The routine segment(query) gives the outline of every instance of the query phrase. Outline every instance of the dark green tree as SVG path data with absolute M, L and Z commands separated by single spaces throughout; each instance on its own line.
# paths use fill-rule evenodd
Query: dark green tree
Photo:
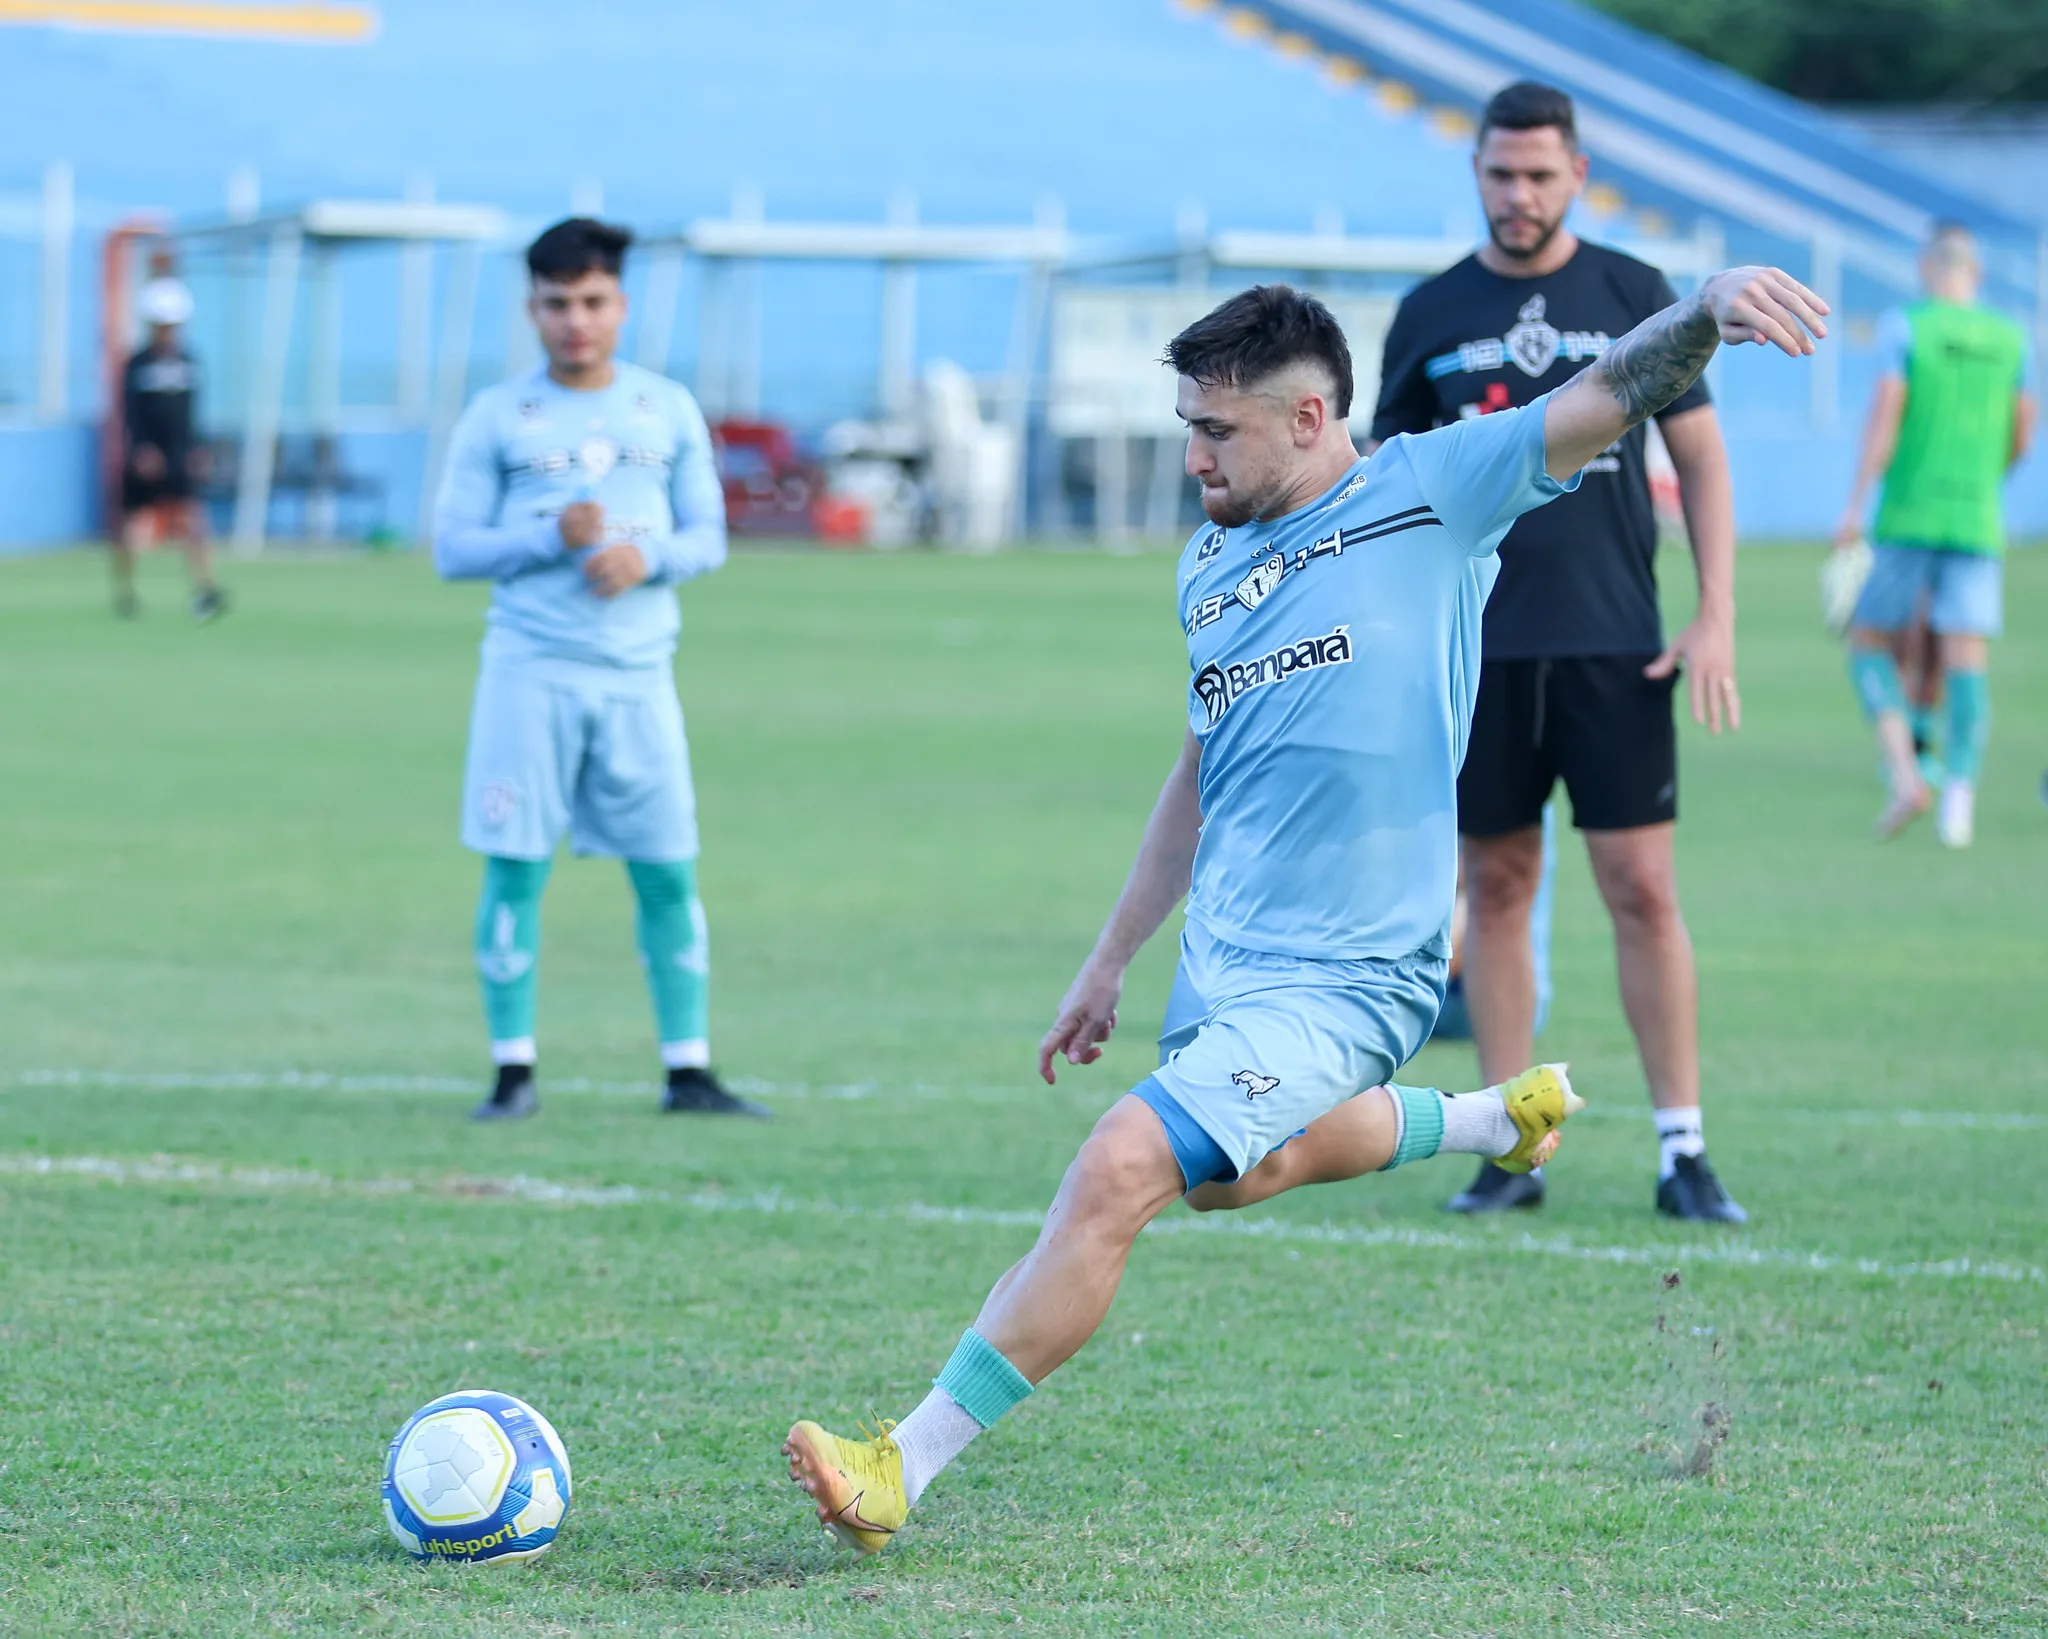
M 2048 101 L 2048 0 L 1591 0 L 1598 9 L 1794 95 L 1817 102 L 1989 104 Z

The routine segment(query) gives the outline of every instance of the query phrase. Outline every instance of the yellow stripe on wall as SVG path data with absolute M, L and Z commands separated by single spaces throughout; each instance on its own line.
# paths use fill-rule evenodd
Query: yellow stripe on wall
M 381 21 L 374 6 L 342 3 L 262 4 L 205 3 L 201 0 L 0 0 L 0 26 L 56 26 L 109 32 L 188 35 L 326 43 L 359 43 L 374 37 Z

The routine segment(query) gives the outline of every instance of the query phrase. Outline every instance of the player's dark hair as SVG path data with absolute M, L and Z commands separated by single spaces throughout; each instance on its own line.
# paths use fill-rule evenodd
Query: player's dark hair
M 1568 148 L 1576 151 L 1578 144 L 1574 104 L 1569 94 L 1559 88 L 1542 82 L 1525 80 L 1513 83 L 1498 91 L 1487 103 L 1480 117 L 1476 141 L 1482 146 L 1490 130 L 1526 131 L 1553 127 L 1559 130 Z
M 531 278 L 567 283 L 593 271 L 619 277 L 627 248 L 634 238 L 630 229 L 585 217 L 570 217 L 547 228 L 527 249 L 526 262 Z
M 1337 420 L 1349 419 L 1353 393 L 1353 369 L 1348 343 L 1335 317 L 1319 299 L 1284 284 L 1258 285 L 1233 296 L 1177 335 L 1168 345 L 1165 362 L 1204 387 L 1250 388 L 1297 362 L 1311 361 L 1327 369 L 1334 381 L 1334 408 Z

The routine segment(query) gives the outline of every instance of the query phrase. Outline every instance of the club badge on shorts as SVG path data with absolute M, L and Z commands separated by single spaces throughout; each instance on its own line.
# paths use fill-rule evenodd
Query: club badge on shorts
M 491 780 L 484 783 L 479 792 L 479 816 L 485 828 L 495 830 L 502 828 L 512 817 L 519 805 L 520 795 L 518 787 L 510 781 Z

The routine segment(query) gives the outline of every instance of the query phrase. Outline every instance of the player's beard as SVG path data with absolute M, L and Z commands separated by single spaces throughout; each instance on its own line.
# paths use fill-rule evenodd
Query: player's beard
M 1211 522 L 1227 529 L 1239 528 L 1255 519 L 1271 516 L 1289 489 L 1287 472 L 1281 470 L 1264 473 L 1253 471 L 1240 474 L 1220 490 L 1203 485 L 1201 496 L 1204 512 Z
M 1227 529 L 1239 528 L 1258 515 L 1259 508 L 1256 500 L 1245 500 L 1235 485 L 1219 491 L 1205 486 L 1201 493 L 1203 511 L 1212 523 Z
M 1490 219 L 1488 223 L 1489 237 L 1502 256 L 1517 262 L 1531 261 L 1542 255 L 1564 226 L 1564 218 L 1561 214 L 1556 220 L 1542 225 L 1535 241 L 1526 248 L 1519 248 L 1505 242 L 1496 223 Z M 1515 220 L 1528 221 L 1527 217 Z

